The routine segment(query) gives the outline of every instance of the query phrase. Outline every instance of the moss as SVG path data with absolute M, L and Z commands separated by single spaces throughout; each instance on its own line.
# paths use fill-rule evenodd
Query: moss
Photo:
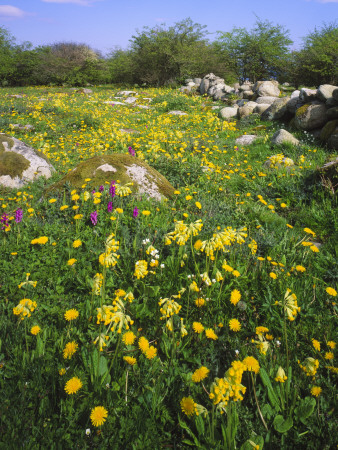
M 12 148 L 14 145 L 14 140 L 9 136 L 2 134 L 0 134 L 0 154 L 1 154 L 7 150 L 3 144 L 5 142 L 7 143 L 9 148 Z
M 321 140 L 326 141 L 329 139 L 329 138 L 334 132 L 336 128 L 337 126 L 338 128 L 338 118 L 337 120 L 333 120 L 326 123 L 326 124 L 321 131 L 320 138 Z
M 311 107 L 311 103 L 307 103 L 296 110 L 296 117 L 299 117 L 306 113 L 306 112 L 310 105 Z
M 162 175 L 143 161 L 129 155 L 121 154 L 116 154 L 112 155 L 96 156 L 81 163 L 74 169 L 66 175 L 58 182 L 49 188 L 49 190 L 61 190 L 66 183 L 69 183 L 72 187 L 79 188 L 84 184 L 86 178 L 91 178 L 90 187 L 102 185 L 113 180 L 119 180 L 121 184 L 126 184 L 132 180 L 127 173 L 127 168 L 135 164 L 146 169 L 148 173 L 146 178 L 151 182 L 155 182 L 161 194 L 169 198 L 173 196 L 174 188 Z M 105 164 L 109 164 L 115 168 L 116 172 L 97 170 L 96 168 Z M 131 188 L 133 192 L 138 192 L 138 187 L 135 182 Z
M 30 162 L 26 158 L 20 154 L 13 152 L 8 151 L 0 153 L 0 176 L 7 175 L 11 176 L 13 178 L 17 176 L 22 177 L 22 173 L 30 166 Z

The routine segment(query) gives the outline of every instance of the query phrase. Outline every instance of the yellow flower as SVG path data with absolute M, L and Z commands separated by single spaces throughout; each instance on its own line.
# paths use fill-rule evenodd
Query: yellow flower
M 320 342 L 314 339 L 312 339 L 312 343 L 314 348 L 318 351 L 320 351 L 321 345 L 320 347 Z
M 193 322 L 193 325 L 192 326 L 194 331 L 199 334 L 203 332 L 204 330 L 204 326 L 199 322 Z
M 269 272 L 269 276 L 273 279 L 276 279 L 277 277 L 276 273 L 272 272 L 270 274 Z
M 241 294 L 239 290 L 238 289 L 234 289 L 231 293 L 230 301 L 233 305 L 237 305 L 241 298 Z
M 279 366 L 275 380 L 276 381 L 282 383 L 284 383 L 287 378 L 287 377 L 284 370 L 281 366 Z
M 125 362 L 126 361 L 129 365 L 135 365 L 137 362 L 136 358 L 128 356 L 124 356 L 123 358 Z
M 316 397 L 318 397 L 321 393 L 322 392 L 322 388 L 318 386 L 313 386 L 311 389 L 311 394 Z
M 80 196 L 78 194 L 74 194 L 73 196 L 72 194 L 72 200 L 75 201 L 79 200 Z
M 304 232 L 308 234 L 311 234 L 314 238 L 316 235 L 312 230 L 308 228 L 304 228 Z
M 207 367 L 203 366 L 200 367 L 200 368 L 195 371 L 192 375 L 192 381 L 196 383 L 201 381 L 207 377 L 209 373 L 209 369 Z
M 123 209 L 121 208 L 116 208 L 115 211 L 120 214 L 124 213 L 123 212 Z
M 65 312 L 64 316 L 67 321 L 71 321 L 77 319 L 79 315 L 79 312 L 75 309 L 70 309 Z
M 141 337 L 138 342 L 138 345 L 140 349 L 144 354 L 149 347 L 149 342 L 145 337 Z
M 81 381 L 78 377 L 74 377 L 67 381 L 67 382 L 64 389 L 68 395 L 71 395 L 77 392 L 83 385 Z
M 74 341 L 72 341 L 67 343 L 63 351 L 63 358 L 66 359 L 71 359 L 71 358 L 76 352 L 78 348 L 78 344 Z
M 196 207 L 199 209 L 203 208 L 202 207 L 201 203 L 199 202 L 195 202 Z
M 42 237 L 40 237 L 32 240 L 31 243 L 31 244 L 35 245 L 33 244 L 39 244 L 43 245 L 47 243 L 48 241 L 48 237 L 44 236 Z
M 146 352 L 144 352 L 147 359 L 153 359 L 157 354 L 157 349 L 153 346 L 149 346 L 149 348 L 144 351 Z
M 326 290 L 326 292 L 330 295 L 335 297 L 336 295 L 337 297 L 337 292 L 334 288 L 330 287 L 327 287 Z
M 189 416 L 193 416 L 196 412 L 196 407 L 197 405 L 191 397 L 183 397 L 180 403 L 182 411 L 185 414 L 189 417 Z
M 37 324 L 35 327 L 34 325 L 31 329 L 31 334 L 33 335 L 37 335 L 41 330 L 41 329 Z
M 311 245 L 310 248 L 314 253 L 318 253 L 319 251 L 318 247 L 315 245 Z
M 77 248 L 81 246 L 82 245 L 82 241 L 78 239 L 79 240 L 75 240 L 72 245 L 74 247 L 72 248 Z
M 70 258 L 72 259 L 68 260 L 67 265 L 71 266 L 74 265 L 77 260 L 74 258 Z
M 66 205 L 64 205 L 60 207 L 60 211 L 62 211 L 68 208 L 70 206 Z
M 77 214 L 72 218 L 75 220 L 79 220 L 84 216 L 81 214 Z
M 241 327 L 241 323 L 236 319 L 231 319 L 229 322 L 229 327 L 232 331 L 236 332 L 240 331 Z
M 305 267 L 301 266 L 302 265 L 297 265 L 296 268 L 297 271 L 301 272 L 305 272 L 306 271 Z
M 136 336 L 132 331 L 128 331 L 124 333 L 122 339 L 126 346 L 127 345 L 132 345 L 134 342 L 136 338 Z
M 59 375 L 62 376 L 66 373 L 66 369 L 65 368 L 61 368 L 59 371 Z
M 334 353 L 332 352 L 325 352 L 325 354 L 324 358 L 328 360 L 333 360 L 334 358 Z
M 266 327 L 262 326 L 258 326 L 255 331 L 257 335 L 263 335 L 264 333 L 269 332 L 269 329 Z
M 256 374 L 259 372 L 260 368 L 259 363 L 255 358 L 251 356 L 247 356 L 243 361 L 243 363 L 246 367 L 246 370 L 249 371 L 255 372 Z
M 206 337 L 210 339 L 217 340 L 218 338 L 218 337 L 215 333 L 211 328 L 205 330 Z
M 33 312 L 37 306 L 36 302 L 29 299 L 22 299 L 17 306 L 13 308 L 13 314 L 21 317 L 21 320 L 23 320 L 27 317 L 31 317 L 31 312 Z
M 56 202 L 57 200 L 53 198 L 54 199 L 50 199 L 49 202 L 51 204 Z
M 205 299 L 203 298 L 197 298 L 195 301 L 195 303 L 197 307 L 201 307 L 205 305 Z
M 91 410 L 90 418 L 93 426 L 98 427 L 103 425 L 106 420 L 107 416 L 108 416 L 108 412 L 105 408 L 101 406 L 97 406 Z
M 142 211 L 142 213 L 144 216 L 148 216 L 152 213 L 151 212 L 147 210 L 143 210 L 145 211 Z
M 148 269 L 147 271 L 148 265 L 147 261 L 144 260 L 140 260 L 135 263 L 135 268 L 134 277 L 135 275 L 138 279 L 143 278 L 148 274 Z
M 327 344 L 328 347 L 332 349 L 335 349 L 336 345 L 337 344 L 333 341 L 328 341 Z
M 234 270 L 232 273 L 232 275 L 236 277 L 236 278 L 240 276 L 240 272 L 238 270 Z
M 319 362 L 318 360 L 311 357 L 307 357 L 304 362 L 304 365 L 302 365 L 298 360 L 298 363 L 301 369 L 305 372 L 307 376 L 315 376 L 318 368 L 319 366 Z

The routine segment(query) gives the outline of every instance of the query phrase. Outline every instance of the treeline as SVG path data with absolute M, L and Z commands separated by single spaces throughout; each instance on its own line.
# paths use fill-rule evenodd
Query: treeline
M 275 78 L 282 82 L 286 81 L 297 87 L 300 85 L 317 86 L 325 83 L 338 84 L 338 28 L 336 23 L 324 25 L 305 36 L 301 50 L 291 51 L 292 42 L 288 31 L 282 26 L 258 19 L 251 30 L 236 27 L 228 32 L 218 32 L 216 38 L 212 41 L 208 38 L 209 34 L 205 26 L 195 23 L 189 18 L 168 27 L 164 24 L 153 28 L 145 27 L 131 38 L 129 49 L 116 48 L 105 56 L 85 44 L 63 42 L 34 48 L 30 43 L 17 44 L 14 37 L 4 28 L 0 27 L 0 86 L 46 85 L 65 85 L 82 86 L 88 84 L 121 83 L 154 85 L 158 86 L 182 83 L 187 78 L 201 77 L 210 72 L 222 77 L 228 83 L 241 82 L 247 79 L 254 81 Z

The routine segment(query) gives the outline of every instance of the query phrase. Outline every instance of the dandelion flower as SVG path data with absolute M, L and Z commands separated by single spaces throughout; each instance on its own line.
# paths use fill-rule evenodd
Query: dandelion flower
M 77 393 L 77 392 L 83 385 L 81 381 L 78 377 L 74 377 L 67 381 L 67 382 L 64 389 L 68 395 L 71 395 Z
M 82 245 L 82 241 L 78 239 L 74 241 L 72 245 L 74 247 L 72 248 L 77 248 L 81 246 Z
M 132 331 L 128 331 L 124 333 L 122 339 L 126 346 L 127 345 L 132 345 L 134 342 L 136 338 L 136 336 Z
M 124 356 L 123 358 L 125 362 L 126 361 L 129 365 L 135 365 L 137 361 L 136 358 L 128 356 Z
M 64 316 L 67 321 L 71 321 L 77 319 L 79 315 L 79 312 L 75 309 L 70 309 L 65 312 Z
M 150 346 L 149 348 L 144 351 L 146 352 L 144 352 L 147 359 L 153 359 L 157 354 L 157 350 L 154 346 Z
M 204 330 L 204 326 L 199 322 L 193 322 L 193 325 L 192 326 L 194 331 L 199 334 L 203 332 Z
M 333 360 L 334 358 L 334 353 L 332 352 L 325 352 L 325 354 L 324 358 L 328 360 Z
M 218 337 L 215 333 L 211 328 L 205 330 L 206 337 L 210 339 L 217 340 L 218 338 Z
M 67 261 L 67 265 L 71 266 L 75 264 L 75 262 L 76 262 L 78 261 L 74 258 L 72 258 Z
M 230 330 L 235 331 L 233 332 L 237 332 L 240 331 L 241 327 L 241 323 L 236 319 L 231 319 L 229 322 L 229 326 Z
M 207 377 L 209 373 L 209 369 L 207 367 L 203 366 L 200 367 L 200 368 L 195 371 L 192 375 L 192 381 L 196 383 L 201 381 Z
M 300 265 L 297 265 L 296 268 L 297 271 L 300 272 L 305 272 L 306 270 L 306 268 Z
M 78 348 L 78 344 L 74 341 L 72 341 L 67 343 L 63 351 L 63 358 L 66 359 L 70 359 L 76 352 Z
M 90 418 L 93 425 L 93 426 L 98 427 L 103 425 L 106 420 L 107 416 L 108 416 L 108 412 L 105 408 L 101 406 L 97 406 L 91 410 Z
M 238 289 L 234 289 L 231 293 L 230 301 L 233 305 L 237 305 L 241 298 L 241 294 L 239 290 Z
M 138 345 L 140 349 L 144 354 L 145 352 L 149 347 L 149 342 L 145 337 L 141 337 L 138 342 Z
M 263 335 L 264 333 L 269 332 L 269 329 L 266 327 L 262 326 L 258 326 L 255 331 L 257 335 Z
M 332 349 L 335 349 L 336 345 L 337 344 L 333 341 L 328 341 L 327 344 L 328 347 Z
M 192 398 L 190 397 L 183 397 L 180 403 L 182 411 L 185 414 L 189 417 L 189 416 L 193 416 L 196 412 L 196 404 Z
M 32 335 L 36 335 L 39 334 L 40 330 L 41 332 L 41 328 L 37 325 L 33 326 L 31 329 L 31 333 Z
M 236 278 L 240 276 L 240 272 L 237 270 L 233 270 L 232 275 L 236 277 Z
M 251 356 L 247 356 L 243 361 L 243 363 L 246 367 L 246 370 L 249 371 L 255 372 L 256 374 L 259 372 L 260 368 L 259 363 L 255 358 Z
M 316 397 L 318 397 L 321 393 L 322 392 L 322 388 L 318 386 L 313 386 L 311 389 L 311 394 Z
M 197 298 L 195 301 L 195 303 L 197 307 L 201 307 L 205 305 L 205 299 L 203 298 Z
M 318 351 L 320 351 L 321 345 L 320 347 L 320 342 L 314 339 L 312 339 L 312 343 L 314 348 Z
M 337 292 L 334 288 L 330 287 L 327 287 L 326 290 L 326 292 L 330 295 L 335 297 L 336 295 L 337 297 Z
M 269 275 L 272 279 L 276 279 L 277 277 L 276 273 L 272 272 L 270 272 Z

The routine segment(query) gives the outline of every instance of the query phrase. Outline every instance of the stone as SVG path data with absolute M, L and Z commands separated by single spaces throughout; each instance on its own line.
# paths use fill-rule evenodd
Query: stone
M 120 180 L 121 186 L 131 182 L 133 184 L 129 186 L 133 193 L 143 194 L 159 201 L 164 197 L 172 198 L 174 193 L 174 188 L 167 179 L 145 162 L 133 156 L 124 154 L 115 154 L 111 155 L 102 155 L 91 158 L 81 163 L 71 171 L 64 176 L 60 181 L 51 186 L 48 190 L 61 190 L 66 182 L 75 188 L 80 188 L 87 178 L 91 178 L 91 187 L 103 185 L 114 180 Z
M 331 108 L 326 111 L 326 113 L 328 120 L 338 119 L 338 106 L 334 106 L 336 107 Z
M 307 103 L 313 100 L 316 100 L 317 96 L 317 91 L 316 89 L 312 89 L 302 88 L 299 95 L 300 100 L 306 103 Z
M 320 102 L 314 102 L 310 103 L 307 103 L 299 108 L 297 110 L 295 116 L 295 126 L 300 129 L 305 130 L 310 130 L 321 127 L 325 124 L 327 120 L 326 115 L 326 108 L 324 104 Z
M 34 180 L 41 176 L 50 177 L 55 170 L 43 153 L 28 146 L 23 142 L 13 137 L 0 133 L 0 185 L 11 188 L 20 188 L 29 182 Z
M 255 108 L 257 104 L 256 102 L 249 101 L 243 106 L 238 109 L 238 114 L 239 118 L 242 118 L 247 116 L 251 114 Z
M 137 98 L 135 97 L 129 97 L 125 99 L 124 103 L 129 104 L 134 104 L 137 100 Z
M 117 101 L 111 100 L 109 101 L 105 101 L 102 103 L 107 104 L 114 106 L 112 105 L 125 105 L 125 103 Z
M 336 129 L 338 126 L 338 120 L 330 120 L 332 121 L 327 122 L 325 126 L 322 129 L 320 135 L 320 139 L 323 141 L 328 141 L 332 134 L 334 134 Z
M 242 107 L 243 106 L 247 103 L 248 103 L 248 99 L 239 99 L 241 100 L 237 100 L 236 103 L 238 106 L 238 107 Z
M 14 129 L 18 129 L 20 131 L 33 131 L 35 129 L 33 125 L 27 124 L 28 125 L 14 124 L 10 124 L 10 128 Z
M 194 78 L 193 81 L 194 82 L 196 86 L 200 86 L 202 79 L 200 78 Z
M 150 106 L 146 105 L 134 105 L 137 107 L 143 109 L 152 109 Z
M 329 108 L 336 106 L 338 106 L 338 100 L 334 99 L 336 98 L 331 97 L 326 100 L 325 105 Z
M 177 110 L 173 110 L 173 111 L 168 112 L 168 114 L 173 115 L 187 115 L 187 113 L 182 111 Z
M 210 84 L 209 79 L 203 78 L 199 87 L 200 94 L 203 95 L 207 93 Z
M 83 88 L 83 89 L 78 90 L 75 92 L 82 93 L 88 95 L 94 92 L 92 90 L 87 88 Z
M 139 134 L 140 132 L 136 130 L 128 128 L 124 128 L 119 130 L 120 132 L 126 134 L 124 133 L 129 134 Z
M 278 82 L 274 80 L 270 81 L 264 81 L 259 84 L 259 85 L 256 83 L 253 90 L 256 92 L 259 97 L 266 96 L 278 97 L 280 93 L 280 91 L 278 87 Z
M 290 100 L 290 97 L 283 97 L 275 100 L 275 102 L 266 109 L 261 116 L 262 120 L 276 120 L 284 118 L 287 114 L 287 105 Z
M 225 107 L 220 110 L 220 116 L 225 120 L 227 120 L 232 119 L 237 117 L 238 109 L 237 107 Z
M 244 146 L 252 144 L 258 137 L 255 135 L 242 135 L 236 139 L 235 143 L 239 145 Z
M 255 108 L 254 107 L 253 113 L 256 113 L 261 114 L 271 106 L 270 104 L 259 103 Z
M 242 91 L 248 91 L 252 90 L 252 85 L 250 84 L 244 84 L 240 86 L 239 85 L 239 90 Z
M 243 91 L 243 98 L 246 99 L 250 99 L 254 96 L 254 92 L 251 90 L 247 90 Z
M 285 143 L 289 143 L 295 145 L 299 145 L 299 140 L 297 139 L 290 133 L 284 129 L 280 129 L 275 133 L 274 134 L 271 139 L 271 143 L 275 145 L 280 145 Z
M 297 109 L 301 107 L 301 106 L 305 104 L 299 99 L 299 96 L 289 99 L 291 100 L 287 103 L 287 109 L 290 114 L 293 115 L 295 114 Z
M 333 89 L 332 96 L 336 101 L 338 101 L 338 89 L 337 87 L 334 91 Z
M 24 97 L 23 95 L 17 94 L 11 94 L 13 95 L 8 95 L 9 98 L 15 98 L 20 99 Z
M 259 104 L 272 104 L 276 101 L 276 97 L 270 96 L 260 96 L 262 97 L 258 97 L 255 101 Z
M 126 96 L 128 97 L 132 95 L 133 93 L 133 95 L 137 95 L 139 94 L 135 91 L 121 91 L 116 94 L 118 95 Z
M 300 94 L 300 90 L 296 90 L 294 91 L 293 91 L 291 95 L 291 99 L 298 97 L 296 98 L 298 98 Z
M 192 89 L 191 90 L 191 86 L 182 86 L 179 90 L 181 93 L 188 94 L 190 93 Z
M 328 84 L 323 84 L 325 85 L 320 85 L 318 89 L 317 90 L 317 98 L 322 101 L 324 102 L 333 96 L 332 95 L 332 94 L 334 90 L 338 88 L 337 86 L 330 85 Z

